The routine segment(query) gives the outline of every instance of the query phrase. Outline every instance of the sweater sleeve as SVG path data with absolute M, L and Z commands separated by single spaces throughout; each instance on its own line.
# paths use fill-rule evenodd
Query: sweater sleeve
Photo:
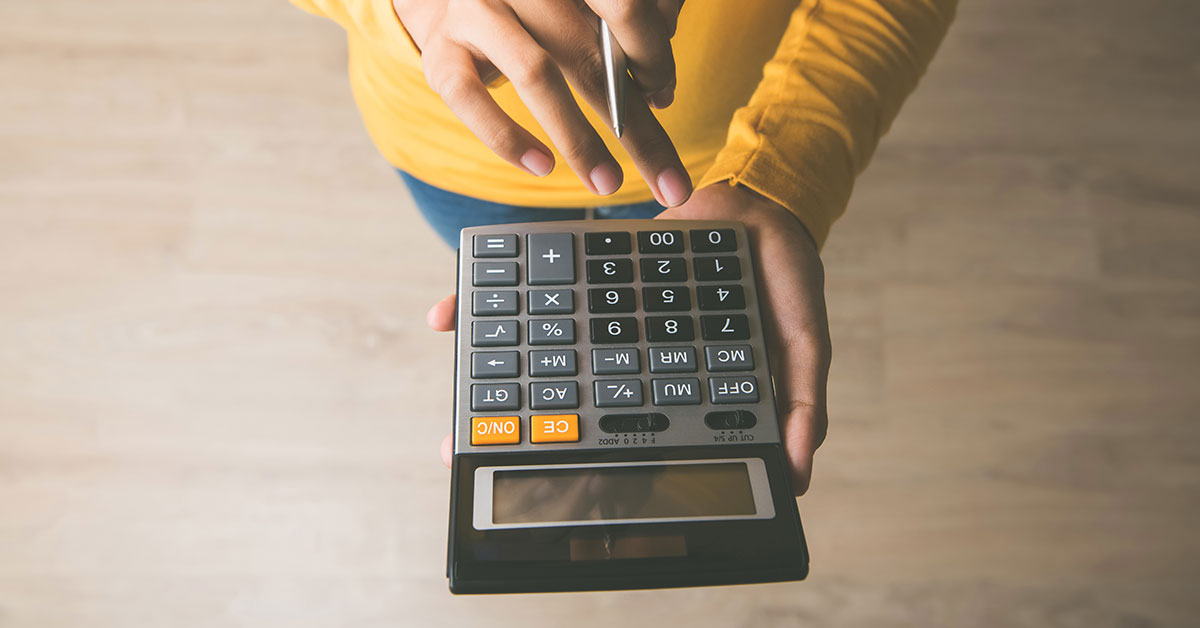
M 292 4 L 305 11 L 332 20 L 344 28 L 350 35 L 359 37 L 372 47 L 383 52 L 394 59 L 410 61 L 419 66 L 419 53 L 413 41 L 395 13 L 391 0 L 290 0 Z
M 722 182 L 743 185 L 789 209 L 804 223 L 819 245 L 823 244 L 835 219 L 845 211 L 856 176 L 864 170 L 881 136 L 887 131 L 905 98 L 915 87 L 951 22 L 958 0 L 810 0 L 797 8 L 749 103 L 735 112 L 725 144 L 709 171 L 702 176 L 699 186 Z

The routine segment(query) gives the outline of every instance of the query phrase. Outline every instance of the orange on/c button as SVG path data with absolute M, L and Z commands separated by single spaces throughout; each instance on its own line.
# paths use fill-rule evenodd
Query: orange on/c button
M 533 415 L 530 419 L 530 442 L 535 443 L 572 442 L 579 442 L 578 414 L 565 414 L 563 415 Z
M 516 416 L 503 416 L 501 417 L 473 417 L 471 428 L 471 445 L 477 445 L 517 444 L 520 442 L 520 418 Z

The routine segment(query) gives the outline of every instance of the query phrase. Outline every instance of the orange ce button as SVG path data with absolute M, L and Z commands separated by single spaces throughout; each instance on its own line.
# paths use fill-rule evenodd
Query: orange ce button
M 518 416 L 504 416 L 502 417 L 473 417 L 471 429 L 471 445 L 479 445 L 516 444 L 520 442 L 520 420 Z
M 575 442 L 579 441 L 578 414 L 565 414 L 563 415 L 533 415 L 530 419 L 530 439 L 532 443 Z

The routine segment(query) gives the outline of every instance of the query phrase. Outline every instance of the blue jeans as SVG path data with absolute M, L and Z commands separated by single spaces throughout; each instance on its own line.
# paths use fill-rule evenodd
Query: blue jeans
M 457 248 L 461 229 L 474 226 L 511 223 L 585 219 L 588 211 L 582 208 L 544 208 L 510 205 L 482 200 L 446 191 L 419 180 L 405 172 L 397 170 L 407 186 L 420 212 L 442 239 L 452 248 Z M 665 209 L 655 201 L 634 204 L 594 207 L 594 216 L 598 219 L 646 219 L 654 217 Z

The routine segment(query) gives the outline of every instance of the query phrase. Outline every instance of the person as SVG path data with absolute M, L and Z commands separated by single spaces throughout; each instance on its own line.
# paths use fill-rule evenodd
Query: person
M 814 454 L 827 431 L 826 386 L 831 357 L 820 250 L 835 219 L 845 210 L 855 179 L 926 68 L 954 16 L 955 0 L 682 0 L 291 0 L 296 6 L 339 23 L 348 35 L 350 84 L 367 130 L 384 157 L 399 170 L 423 216 L 452 247 L 463 226 L 578 218 L 590 207 L 598 218 L 734 219 L 745 223 L 754 248 L 784 439 L 798 495 L 809 488 Z M 627 98 L 625 129 L 619 141 L 609 129 L 596 24 L 603 17 L 626 54 L 636 92 Z M 433 305 L 427 320 L 435 330 L 453 330 L 454 296 Z M 448 438 L 441 454 L 449 460 Z

